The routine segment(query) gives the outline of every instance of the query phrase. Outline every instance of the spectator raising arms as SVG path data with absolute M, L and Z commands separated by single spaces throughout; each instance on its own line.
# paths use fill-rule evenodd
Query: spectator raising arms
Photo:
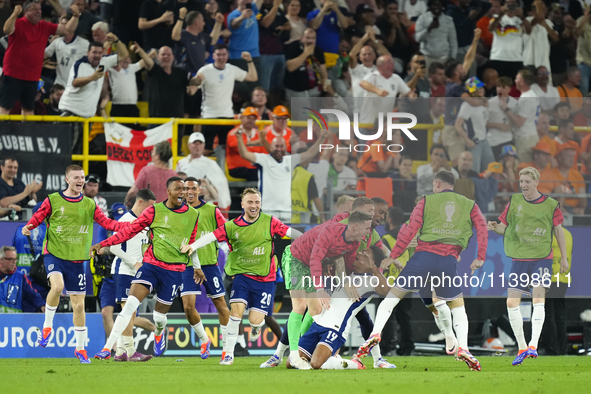
M 20 5 L 15 6 L 13 13 L 3 26 L 3 32 L 9 37 L 8 44 L 3 62 L 3 71 L 0 83 L 0 115 L 8 115 L 17 100 L 20 100 L 23 115 L 33 115 L 38 83 L 41 73 L 45 48 L 49 35 L 68 35 L 75 31 L 78 24 L 79 13 L 76 5 L 72 5 L 73 18 L 65 25 L 58 25 L 42 20 L 41 3 L 30 1 L 25 4 L 24 11 L 24 17 L 17 19 L 23 9 Z

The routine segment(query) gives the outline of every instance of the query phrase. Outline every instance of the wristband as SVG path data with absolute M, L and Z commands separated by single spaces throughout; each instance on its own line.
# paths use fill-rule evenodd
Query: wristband
M 116 44 L 120 41 L 118 38 L 117 40 L 112 43 Z
M 183 21 L 186 19 L 184 18 L 180 18 L 177 20 Z
M 249 61 L 246 62 L 248 63 L 253 63 L 253 60 Z

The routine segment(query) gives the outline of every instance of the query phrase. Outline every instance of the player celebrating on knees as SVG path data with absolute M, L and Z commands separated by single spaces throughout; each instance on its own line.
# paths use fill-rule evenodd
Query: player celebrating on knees
M 249 320 L 252 330 L 250 336 L 251 341 L 256 341 L 260 336 L 265 317 L 273 304 L 273 298 L 276 275 L 275 259 L 273 255 L 273 236 L 294 238 L 302 234 L 298 230 L 292 229 L 273 216 L 260 212 L 261 204 L 261 194 L 255 188 L 246 188 L 241 196 L 244 213 L 236 219 L 227 222 L 213 232 L 205 235 L 191 245 L 184 245 L 180 251 L 189 253 L 194 259 L 197 254 L 193 252 L 215 241 L 228 243 L 231 249 L 225 269 L 227 275 L 234 276 L 234 280 L 230 300 L 230 315 L 227 331 L 228 342 L 226 346 L 226 354 L 220 365 L 232 365 L 234 357 L 234 349 L 237 339 L 239 327 L 245 309 L 249 308 Z
M 196 251 L 206 280 L 203 284 L 207 292 L 218 312 L 223 344 L 222 360 L 227 346 L 227 326 L 230 313 L 224 297 L 225 291 L 221 274 L 218 264 L 218 247 L 213 243 Z M 187 204 L 199 211 L 199 221 L 197 231 L 198 238 L 212 232 L 226 222 L 219 209 L 214 205 L 199 198 L 200 192 L 200 181 L 193 177 L 187 177 L 185 181 L 185 197 Z M 199 314 L 195 307 L 196 295 L 200 294 L 200 286 L 195 283 L 191 261 L 183 273 L 183 283 L 181 294 L 184 309 L 187 319 L 201 340 L 201 359 L 209 358 L 211 342 L 206 333 Z
M 361 295 L 359 299 L 351 299 L 342 285 L 330 297 L 330 308 L 322 310 L 319 315 L 315 316 L 314 322 L 310 328 L 299 340 L 299 355 L 302 360 L 308 360 L 310 363 L 307 369 L 358 369 L 367 369 L 355 356 L 349 361 L 334 357 L 337 352 L 345 343 L 348 338 L 352 319 L 359 311 L 365 307 L 376 293 L 381 296 L 386 296 L 390 290 L 386 280 L 378 268 L 380 262 L 384 257 L 383 251 L 378 246 L 372 246 L 357 254 L 352 266 L 354 271 L 350 280 L 359 279 L 361 286 L 356 288 Z M 288 368 L 292 365 L 288 359 Z
M 480 363 L 468 351 L 468 322 L 463 299 L 461 285 L 456 286 L 453 280 L 457 275 L 457 259 L 461 251 L 466 248 L 473 233 L 472 228 L 476 228 L 478 243 L 478 255 L 471 265 L 472 273 L 484 264 L 488 239 L 486 222 L 478 206 L 471 200 L 453 191 L 455 177 L 449 171 L 440 171 L 433 180 L 433 195 L 426 196 L 415 207 L 411 216 L 409 225 L 402 228 L 397 241 L 390 255 L 390 259 L 397 259 L 406 249 L 411 240 L 420 231 L 415 252 L 398 276 L 396 286 L 392 288 L 389 295 L 379 305 L 372 335 L 358 350 L 358 357 L 364 357 L 380 340 L 380 334 L 393 309 L 408 292 L 417 290 L 429 285 L 427 281 L 430 277 L 431 283 L 439 277 L 439 285 L 434 289 L 438 298 L 448 303 L 453 319 L 453 324 L 459 346 L 457 357 L 466 362 L 471 370 L 481 370 Z M 451 326 L 446 325 L 446 349 L 451 355 L 456 345 Z M 452 280 L 443 280 L 444 275 Z
M 148 207 L 128 228 L 91 247 L 91 253 L 99 250 L 104 247 L 118 244 L 131 239 L 149 226 L 149 246 L 143 257 L 143 263 L 132 282 L 128 299 L 117 319 L 102 351 L 94 356 L 99 359 L 108 359 L 111 355 L 110 350 L 129 323 L 141 302 L 154 288 L 157 292 L 157 302 L 154 310 L 153 317 L 156 328 L 155 333 L 154 354 L 159 357 L 165 349 L 165 338 L 163 334 L 167 321 L 167 313 L 182 285 L 182 274 L 189 259 L 186 255 L 180 252 L 180 246 L 194 241 L 197 231 L 199 213 L 183 202 L 184 184 L 180 177 L 172 177 L 167 180 L 167 188 L 168 200 Z M 198 259 L 193 260 L 195 280 L 200 283 L 205 279 L 200 267 Z
M 305 327 L 302 318 L 307 305 L 308 312 L 312 317 L 321 313 L 322 309 L 328 307 L 330 298 L 324 289 L 324 278 L 322 270 L 322 261 L 326 258 L 337 257 L 335 264 L 335 272 L 347 275 L 353 273 L 353 263 L 357 251 L 364 236 L 369 235 L 371 231 L 372 215 L 361 211 L 355 211 L 348 217 L 348 224 L 331 222 L 314 227 L 306 232 L 292 244 L 283 256 L 284 260 L 289 261 L 289 266 L 285 271 L 286 279 L 290 275 L 291 283 L 290 294 L 292 298 L 293 309 L 288 321 L 288 335 L 290 346 L 290 365 L 298 369 L 306 369 L 305 363 L 301 363 L 298 350 L 293 346 L 299 342 L 300 333 L 305 333 L 310 326 Z M 346 285 L 345 289 L 353 298 L 358 298 L 358 293 L 353 287 Z
M 560 272 L 568 272 L 569 266 L 566 256 L 566 244 L 562 224 L 564 218 L 557 201 L 537 191 L 540 175 L 538 170 L 532 167 L 526 167 L 519 172 L 522 193 L 513 194 L 509 203 L 499 218 L 500 223 L 492 221 L 488 223 L 488 229 L 504 236 L 505 254 L 513 259 L 509 281 L 507 304 L 509 320 L 518 343 L 519 351 L 512 365 L 519 365 L 528 357 L 537 358 L 537 348 L 545 317 L 545 293 L 550 286 L 553 260 L 552 239 L 555 234 L 561 253 Z M 529 346 L 525 341 L 522 316 L 519 307 L 522 293 L 533 297 L 532 334 Z M 528 279 L 528 285 L 522 286 L 521 278 L 524 273 Z
M 84 364 L 91 363 L 84 348 L 87 336 L 87 329 L 85 325 L 85 301 L 86 289 L 85 262 L 88 258 L 93 235 L 93 220 L 109 231 L 118 231 L 128 225 L 107 218 L 93 200 L 83 196 L 82 192 L 85 182 L 84 170 L 78 164 L 67 167 L 65 172 L 68 188 L 64 191 L 51 194 L 45 199 L 39 209 L 22 229 L 22 234 L 27 236 L 46 219 L 47 229 L 43 246 L 44 264 L 51 287 L 46 300 L 45 319 L 42 331 L 38 333 L 38 344 L 44 348 L 48 345 L 53 325 L 53 320 L 64 287 L 71 300 L 73 311 L 73 323 L 75 331 L 76 345 L 75 356 Z
M 116 256 L 113 262 L 113 271 L 115 283 L 115 301 L 120 304 L 122 309 L 124 308 L 129 295 L 133 278 L 141 265 L 143 260 L 143 245 L 148 244 L 147 228 L 146 228 L 129 240 L 112 246 L 109 251 Z M 133 337 L 133 330 L 135 315 L 132 315 L 129 323 L 117 341 L 116 353 L 113 361 L 124 362 L 122 361 L 141 362 L 150 360 L 152 356 L 139 353 L 135 349 Z M 137 192 L 134 205 L 131 210 L 123 215 L 118 222 L 134 222 L 147 208 L 152 206 L 156 201 L 156 195 L 149 189 L 142 189 Z

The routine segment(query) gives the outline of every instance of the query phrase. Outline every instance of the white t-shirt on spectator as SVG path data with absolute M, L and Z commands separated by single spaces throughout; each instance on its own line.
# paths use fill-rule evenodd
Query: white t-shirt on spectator
M 244 81 L 247 72 L 231 64 L 227 63 L 222 70 L 216 68 L 213 64 L 209 64 L 198 70 L 198 74 L 202 74 L 205 78 L 201 86 L 203 96 L 202 107 L 202 118 L 232 118 L 234 114 L 233 112 L 232 93 L 234 89 L 235 81 Z
M 299 162 L 299 155 L 288 155 L 284 156 L 282 162 L 278 163 L 270 154 L 255 153 L 256 160 L 255 163 L 259 168 L 259 189 L 262 195 L 261 208 L 263 212 L 277 217 L 282 221 L 287 222 L 291 222 L 291 189 L 292 159 L 296 156 L 297 160 L 293 160 Z
M 375 98 L 372 100 L 363 100 L 361 113 L 359 117 L 361 123 L 373 123 L 380 112 L 385 114 L 392 111 L 395 106 L 398 94 L 406 95 L 411 90 L 399 75 L 394 73 L 387 79 L 382 76 L 377 69 L 362 79 L 379 89 L 387 90 L 388 94 L 386 97 L 381 97 L 374 93 L 364 89 L 364 97 L 369 98 Z
M 177 172 L 184 172 L 190 177 L 194 177 L 198 179 L 205 179 L 213 185 L 217 189 L 218 195 L 217 200 L 214 200 L 221 209 L 227 209 L 231 204 L 231 199 L 228 181 L 223 171 L 217 163 L 216 161 L 203 156 L 199 158 L 192 158 L 190 155 L 178 161 L 176 169 Z
M 541 108 L 543 111 L 552 110 L 554 109 L 554 106 L 560 102 L 560 96 L 557 88 L 548 83 L 547 87 L 547 91 L 545 93 L 540 86 L 536 82 L 536 84 L 531 85 L 530 89 L 535 92 L 539 99 Z
M 488 122 L 493 123 L 502 123 L 511 125 L 510 121 L 504 110 L 501 109 L 499 102 L 499 97 L 496 96 L 489 99 L 489 104 L 488 108 L 489 116 Z M 488 128 L 487 139 L 490 145 L 494 147 L 500 145 L 505 144 L 513 140 L 513 133 L 511 131 L 504 131 L 494 128 Z M 508 97 L 507 106 L 514 113 L 518 102 L 512 97 Z
M 550 42 L 547 29 L 540 24 L 537 24 L 532 27 L 530 34 L 525 34 L 523 37 L 524 41 L 523 56 L 523 60 L 524 66 L 533 65 L 536 67 L 545 66 L 551 72 L 549 55 L 550 51 Z M 548 26 L 553 30 L 553 23 L 548 19 L 544 20 Z M 534 17 L 530 16 L 525 19 L 531 23 Z
M 417 18 L 422 14 L 426 12 L 427 12 L 428 8 L 426 2 L 419 0 L 413 6 L 410 1 L 411 0 L 406 0 L 403 7 L 403 13 L 404 11 L 407 15 L 409 19 Z
M 375 71 L 377 71 L 377 67 L 373 64 L 371 68 L 365 67 L 360 61 L 355 68 L 350 69 L 351 75 L 351 85 L 352 97 L 364 97 L 366 90 L 359 86 L 360 82 L 369 74 Z
M 474 133 L 474 137 L 480 140 L 485 140 L 487 131 L 486 125 L 489 117 L 488 109 L 483 106 L 472 106 L 465 101 L 461 106 L 457 116 L 459 118 L 464 119 L 463 127 L 467 134 L 471 127 Z
M 342 171 L 338 175 L 336 184 L 333 188 L 333 190 L 341 191 L 347 189 L 348 186 L 355 188 L 358 182 L 356 173 L 350 167 L 344 166 Z M 332 182 L 332 178 L 330 181 Z
M 87 55 L 89 45 L 89 41 L 81 37 L 77 36 L 70 43 L 66 43 L 63 37 L 57 38 L 46 47 L 45 52 L 45 57 L 51 57 L 55 54 L 57 63 L 55 84 L 59 84 L 65 87 L 67 83 L 70 70 L 75 62 Z
M 324 194 L 324 190 L 327 188 L 328 174 L 330 167 L 330 163 L 326 160 L 321 160 L 317 162 L 311 162 L 306 169 L 314 175 L 315 181 L 317 188 L 318 193 L 321 198 Z
M 138 93 L 135 73 L 141 69 L 139 62 L 129 65 L 127 69 L 122 68 L 118 71 L 112 67 L 108 71 L 110 85 L 112 93 L 112 103 L 115 105 L 136 105 L 138 100 Z
M 87 118 L 95 115 L 103 84 L 104 76 L 97 80 L 90 82 L 82 87 L 74 87 L 72 84 L 76 78 L 88 77 L 94 73 L 96 69 L 88 62 L 86 56 L 76 62 L 70 71 L 68 81 L 64 92 L 59 103 L 59 109 L 63 111 L 69 111 L 76 115 Z M 118 58 L 117 54 L 103 56 L 99 63 L 106 70 L 118 64 Z
M 522 62 L 523 58 L 523 22 L 518 16 L 510 17 L 507 15 L 503 15 L 496 29 L 493 33 L 493 39 L 490 57 L 491 60 L 505 61 L 510 62 Z
M 540 112 L 540 106 L 539 99 L 531 88 L 530 90 L 520 95 L 515 114 L 525 118 L 525 121 L 521 127 L 516 130 L 515 139 L 525 138 L 538 135 L 536 127 L 537 120 Z

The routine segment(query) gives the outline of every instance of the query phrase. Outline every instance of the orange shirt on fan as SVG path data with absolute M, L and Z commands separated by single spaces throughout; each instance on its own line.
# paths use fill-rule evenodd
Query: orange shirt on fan
M 387 148 L 387 144 L 384 144 L 382 141 L 376 140 L 366 144 L 370 146 L 370 148 L 368 151 L 363 153 L 360 160 L 358 162 L 356 166 L 366 173 L 379 172 L 379 169 L 376 162 L 382 161 L 386 161 L 389 155 L 396 156 L 396 154 L 388 151 Z
M 582 92 L 578 88 L 574 87 L 573 89 L 568 89 L 564 84 L 558 86 L 557 89 L 561 98 L 561 102 L 569 102 L 572 111 L 577 111 L 582 108 L 583 98 Z
M 255 169 L 256 167 L 250 162 L 242 158 L 239 152 L 236 131 L 242 126 L 238 126 L 231 130 L 227 137 L 226 146 L 226 160 L 228 169 L 243 168 Z M 263 146 L 248 146 L 248 142 L 258 140 L 259 136 L 258 130 L 255 126 L 252 137 L 248 137 L 245 132 L 242 135 L 243 141 L 247 146 L 247 150 L 254 153 L 267 153 Z
M 570 169 L 566 180 L 557 168 L 551 168 L 543 171 L 540 178 L 540 182 L 538 188 L 539 191 L 545 194 L 549 194 L 558 186 L 563 185 L 571 187 L 573 193 L 579 193 L 580 189 L 585 189 L 585 184 L 583 176 L 577 170 Z M 565 204 L 572 207 L 578 207 L 580 199 L 576 198 L 565 199 Z
M 284 131 L 282 136 L 285 141 L 287 148 L 287 152 L 291 154 L 291 141 L 292 131 L 290 128 L 286 127 Z M 274 132 L 273 127 L 272 125 L 268 125 L 263 129 L 267 131 L 266 138 L 269 143 L 272 143 L 273 139 L 279 136 Z

